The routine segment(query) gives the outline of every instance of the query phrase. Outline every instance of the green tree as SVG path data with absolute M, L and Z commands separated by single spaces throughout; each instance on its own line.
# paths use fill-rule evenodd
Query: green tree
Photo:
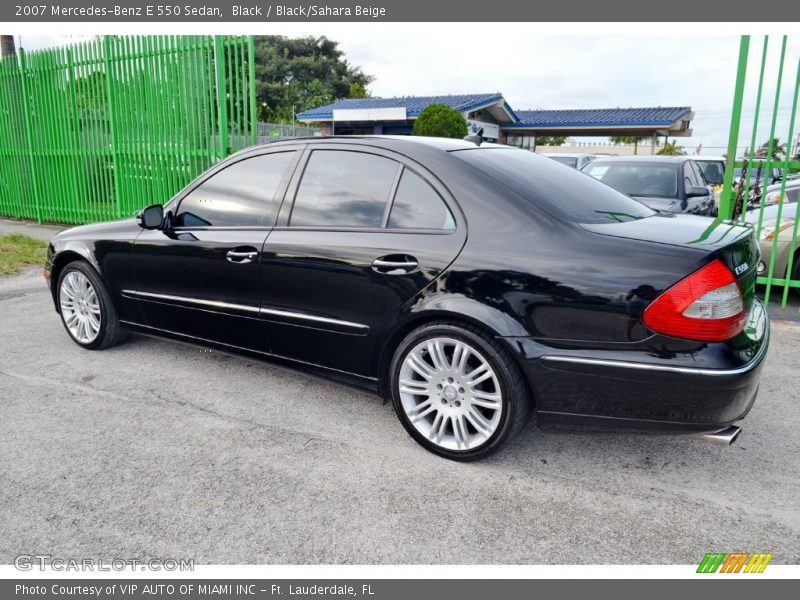
M 537 146 L 559 146 L 563 145 L 566 140 L 566 136 L 539 136 L 537 135 L 535 139 Z
M 256 74 L 256 94 L 262 118 L 271 121 L 289 121 L 294 114 L 350 96 L 352 91 L 366 93 L 366 87 L 375 78 L 364 73 L 360 67 L 350 64 L 336 42 L 325 37 L 309 37 L 292 38 L 272 35 L 255 37 Z
M 616 145 L 627 145 L 634 144 L 634 155 L 638 154 L 638 144 L 649 139 L 648 137 L 644 136 L 613 136 L 609 138 L 610 142 Z
M 776 137 L 771 140 L 772 144 L 772 152 L 771 157 L 768 156 L 770 152 L 769 153 L 770 140 L 765 141 L 758 149 L 755 154 L 755 158 L 770 158 L 773 160 L 778 161 L 782 160 L 786 153 L 786 144 L 781 144 L 779 138 Z
M 666 141 L 664 145 L 657 153 L 659 155 L 673 156 L 684 155 L 685 153 L 682 146 L 677 145 L 677 143 L 674 139 L 672 142 Z
M 351 83 L 348 97 L 352 99 L 359 99 L 368 98 L 369 94 L 364 86 L 361 82 L 355 82 Z
M 462 138 L 466 136 L 468 131 L 466 120 L 458 111 L 448 105 L 435 103 L 428 106 L 420 113 L 414 123 L 412 134 L 418 136 L 426 136 L 456 138 Z
M 85 76 L 78 77 L 67 83 L 66 89 L 68 98 L 74 94 L 76 105 L 81 109 L 87 110 L 96 109 L 106 109 L 108 104 L 107 97 L 107 89 L 106 74 L 101 71 L 94 71 Z

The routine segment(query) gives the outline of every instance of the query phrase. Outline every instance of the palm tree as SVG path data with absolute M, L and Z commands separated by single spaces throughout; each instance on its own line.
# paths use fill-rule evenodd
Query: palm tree
M 676 141 L 674 140 L 670 142 L 668 140 L 661 149 L 657 153 L 658 155 L 673 156 L 681 155 L 685 154 L 682 146 L 677 145 Z
M 649 137 L 625 136 L 613 136 L 609 138 L 611 142 L 615 145 L 630 144 L 634 144 L 634 155 L 638 154 L 638 143 L 642 141 L 646 141 Z
M 781 144 L 778 137 L 766 141 L 757 149 L 755 156 L 757 158 L 769 158 L 775 161 L 780 161 L 786 153 L 786 144 Z M 770 140 L 772 143 L 772 155 L 768 157 L 769 152 Z

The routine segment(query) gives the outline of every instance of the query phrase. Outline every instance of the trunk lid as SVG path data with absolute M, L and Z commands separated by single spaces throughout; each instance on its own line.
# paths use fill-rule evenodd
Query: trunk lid
M 691 248 L 706 254 L 707 258 L 703 263 L 719 258 L 733 273 L 742 291 L 746 307 L 749 311 L 754 297 L 760 251 L 752 226 L 738 224 L 731 221 L 690 215 L 666 214 L 659 214 L 652 217 L 619 223 L 581 224 L 581 227 L 590 232 L 598 234 L 639 240 L 685 248 Z

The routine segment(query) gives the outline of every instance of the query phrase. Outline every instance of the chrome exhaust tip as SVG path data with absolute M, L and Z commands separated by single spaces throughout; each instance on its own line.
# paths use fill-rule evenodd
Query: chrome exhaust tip
M 718 445 L 727 446 L 732 444 L 737 439 L 743 428 L 732 425 L 725 429 L 719 431 L 698 436 L 698 438 L 702 441 Z

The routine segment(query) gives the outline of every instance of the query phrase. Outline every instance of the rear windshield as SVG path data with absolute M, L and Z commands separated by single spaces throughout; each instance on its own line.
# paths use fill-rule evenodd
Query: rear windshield
M 454 151 L 452 154 L 546 210 L 556 213 L 566 220 L 582 223 L 601 223 L 630 221 L 654 215 L 655 211 L 578 171 L 564 169 L 548 158 L 524 150 L 495 148 L 476 149 Z
M 752 179 L 757 179 L 755 178 L 763 179 L 766 172 L 766 169 L 762 167 L 759 169 L 759 165 L 747 166 L 746 172 L 742 167 L 734 167 L 734 178 L 741 178 L 744 170 L 745 177 L 749 177 Z
M 565 165 L 573 168 L 577 168 L 578 159 L 575 157 L 563 157 L 549 156 L 550 159 Z
M 598 180 L 629 196 L 671 198 L 678 198 L 678 164 L 608 162 L 597 161 L 585 167 L 584 172 Z

